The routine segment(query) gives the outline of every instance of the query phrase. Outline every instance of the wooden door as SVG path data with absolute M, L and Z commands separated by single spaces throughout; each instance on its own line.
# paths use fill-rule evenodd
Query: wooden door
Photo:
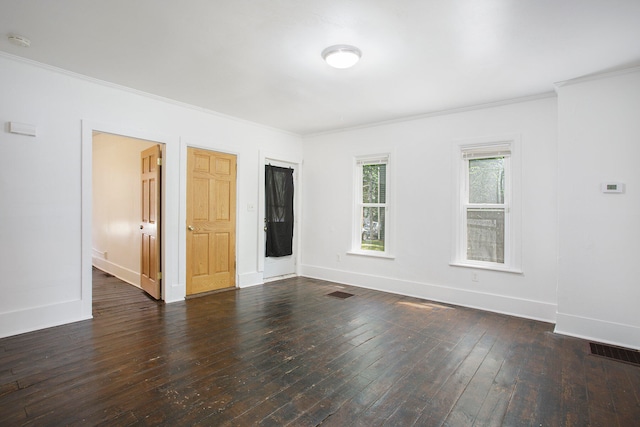
M 142 214 L 140 229 L 141 233 L 141 287 L 155 299 L 160 299 L 161 295 L 160 250 L 160 209 L 161 191 L 160 178 L 161 150 L 160 145 L 155 145 L 141 152 Z
M 236 265 L 235 258 L 236 198 L 236 156 L 188 147 L 187 172 L 187 272 L 186 294 L 190 295 L 235 286 Z

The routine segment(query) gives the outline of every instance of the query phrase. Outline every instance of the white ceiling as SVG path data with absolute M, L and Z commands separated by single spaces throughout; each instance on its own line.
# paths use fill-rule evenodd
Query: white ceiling
M 624 67 L 640 65 L 640 0 L 101 0 L 0 0 L 0 50 L 70 71 L 299 134 L 307 134 L 550 92 L 555 82 Z M 332 44 L 352 44 L 362 49 L 363 57 L 353 69 L 334 70 L 322 61 L 321 50 Z M 8 43 L 7 34 L 20 34 L 32 40 L 31 48 L 21 48 Z

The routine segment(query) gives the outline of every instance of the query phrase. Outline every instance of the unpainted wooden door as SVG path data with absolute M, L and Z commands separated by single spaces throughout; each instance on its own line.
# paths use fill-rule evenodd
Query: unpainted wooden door
M 141 234 L 141 287 L 155 299 L 160 299 L 161 295 L 160 250 L 160 218 L 161 182 L 160 178 L 161 158 L 161 145 L 155 145 L 141 152 L 141 177 L 142 189 L 141 193 L 142 215 L 140 228 Z
M 190 295 L 235 286 L 236 267 L 235 252 L 236 238 L 235 234 L 236 222 L 236 169 L 237 161 L 234 155 L 193 148 L 188 148 L 187 171 L 187 272 L 186 294 Z

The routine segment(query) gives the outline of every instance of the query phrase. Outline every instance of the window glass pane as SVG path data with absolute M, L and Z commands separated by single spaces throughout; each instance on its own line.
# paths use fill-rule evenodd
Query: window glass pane
M 363 207 L 362 212 L 361 243 L 361 250 L 384 251 L 385 249 L 385 229 L 385 207 Z
M 485 203 L 500 204 L 504 203 L 504 157 L 495 157 L 497 158 L 475 159 L 469 160 L 469 203 Z
M 472 260 L 499 263 L 504 263 L 504 238 L 505 216 L 504 209 L 485 209 L 467 208 L 467 259 Z
M 370 165 L 362 165 L 362 177 L 363 175 L 362 187 L 363 203 L 386 203 L 386 164 L 374 164 Z

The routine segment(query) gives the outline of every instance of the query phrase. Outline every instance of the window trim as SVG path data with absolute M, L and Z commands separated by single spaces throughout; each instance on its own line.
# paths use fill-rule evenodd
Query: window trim
M 394 181 L 393 177 L 392 154 L 387 152 L 388 153 L 360 155 L 354 156 L 353 160 L 354 170 L 353 175 L 354 179 L 353 192 L 352 235 L 351 242 L 351 247 L 346 253 L 352 255 L 361 255 L 379 258 L 393 259 L 396 258 L 392 254 L 392 242 L 395 231 L 393 224 L 393 201 L 394 193 L 392 185 Z M 373 164 L 381 164 L 386 163 L 386 202 L 382 204 L 375 204 L 385 206 L 385 230 L 384 251 L 366 250 L 361 248 L 362 223 L 361 210 L 364 204 L 362 201 L 362 166 Z
M 462 140 L 456 141 L 453 148 L 453 185 L 455 185 L 453 203 L 453 234 L 450 266 L 455 266 L 518 273 L 522 273 L 521 256 L 521 215 L 520 202 L 521 198 L 520 161 L 520 135 L 506 135 L 505 136 L 491 137 Z M 471 207 L 481 207 L 486 208 L 497 207 L 505 209 L 505 244 L 504 263 L 472 260 L 467 259 L 467 209 Z M 468 175 L 469 160 L 496 157 L 505 156 L 505 197 L 504 204 L 482 204 L 468 203 L 469 182 Z

